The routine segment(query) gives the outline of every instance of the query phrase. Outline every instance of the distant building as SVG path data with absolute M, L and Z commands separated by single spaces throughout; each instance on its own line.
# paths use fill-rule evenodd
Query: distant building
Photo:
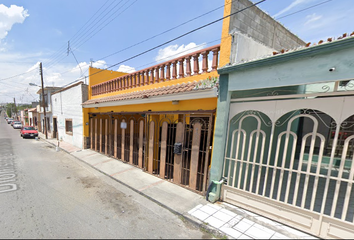
M 40 103 L 38 101 L 36 102 L 32 102 L 31 104 L 32 108 L 38 107 L 36 106 Z
M 37 125 L 37 109 L 35 106 L 34 108 L 28 109 L 28 113 L 29 125 L 32 126 L 37 127 L 35 128 L 39 127 Z
M 51 132 L 52 118 L 52 114 L 51 95 L 52 93 L 61 89 L 63 89 L 60 87 L 45 87 L 44 90 L 44 104 L 46 111 L 46 117 L 47 129 L 48 137 L 51 137 L 52 131 Z M 37 94 L 39 94 L 39 97 L 40 101 L 38 106 L 37 104 L 37 118 L 39 121 L 37 122 L 38 126 L 38 130 L 43 133 L 45 133 L 44 128 L 45 124 L 44 123 L 45 119 L 44 118 L 44 110 L 42 102 L 42 89 L 38 90 Z

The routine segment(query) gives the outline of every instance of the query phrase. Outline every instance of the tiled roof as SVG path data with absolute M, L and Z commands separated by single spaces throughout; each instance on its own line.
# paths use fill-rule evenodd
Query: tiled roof
M 196 87 L 203 81 L 196 82 L 198 81 L 194 81 L 194 82 L 183 83 L 174 85 L 161 87 L 152 89 L 137 91 L 129 93 L 125 93 L 112 96 L 89 100 L 83 103 L 82 105 L 96 104 L 99 103 L 117 101 L 127 100 L 134 99 L 144 99 L 146 98 L 160 96 L 174 94 L 191 92 L 192 91 L 198 91 L 206 89 L 210 89 L 214 87 L 213 86 L 209 86 L 201 88 Z
M 283 49 L 281 51 L 277 52 L 273 52 L 273 55 L 276 55 L 284 53 L 298 50 L 306 48 L 315 46 L 326 43 L 330 43 L 331 42 L 340 40 L 348 37 L 352 37 L 354 36 L 354 32 L 353 31 L 350 35 L 346 33 L 345 33 L 341 36 L 336 39 L 334 38 L 328 38 L 327 41 L 321 40 L 317 43 L 313 43 L 309 42 L 304 46 L 291 50 L 287 50 Z

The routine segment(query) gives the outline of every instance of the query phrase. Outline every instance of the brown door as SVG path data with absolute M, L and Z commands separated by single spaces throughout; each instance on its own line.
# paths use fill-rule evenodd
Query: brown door
M 57 129 L 57 119 L 55 118 L 53 118 L 53 138 L 58 138 Z

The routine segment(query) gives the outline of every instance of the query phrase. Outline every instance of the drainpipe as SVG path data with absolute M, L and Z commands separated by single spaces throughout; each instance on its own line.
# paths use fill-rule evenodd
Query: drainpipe
M 212 203 L 214 203 L 220 199 L 221 195 L 221 190 L 222 184 L 227 184 L 227 179 L 226 177 L 222 177 L 220 181 L 214 181 L 216 180 L 211 181 L 211 182 L 208 188 L 206 195 L 206 200 Z

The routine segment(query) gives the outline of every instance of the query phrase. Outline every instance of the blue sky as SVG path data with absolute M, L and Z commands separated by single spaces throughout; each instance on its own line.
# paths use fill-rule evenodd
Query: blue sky
M 87 70 L 91 60 L 94 67 L 107 68 L 187 32 L 218 19 L 223 16 L 223 6 L 226 0 L 103 0 L 99 1 L 83 0 L 26 0 L 8 1 L 0 1 L 0 102 L 13 102 L 14 96 L 17 103 L 27 103 L 38 99 L 37 93 L 38 87 L 29 86 L 30 82 L 40 85 L 40 78 L 38 68 L 38 62 L 43 63 L 45 86 L 63 86 L 88 74 Z M 344 33 L 351 33 L 354 29 L 350 25 L 354 20 L 354 0 L 267 0 L 257 6 L 279 21 L 292 32 L 307 42 L 314 42 L 331 37 L 338 37 Z M 220 43 L 222 21 L 202 29 L 146 54 L 110 68 L 111 70 L 132 71 L 142 69 L 155 64 L 159 60 L 177 56 L 179 52 L 193 51 Z M 71 51 L 67 54 L 69 40 Z M 165 32 L 172 28 L 176 29 Z

